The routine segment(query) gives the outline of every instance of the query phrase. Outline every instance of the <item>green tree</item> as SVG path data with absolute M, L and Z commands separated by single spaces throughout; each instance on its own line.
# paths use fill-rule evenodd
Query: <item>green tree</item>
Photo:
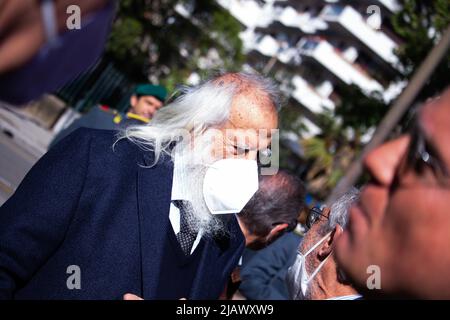
M 359 139 L 350 138 L 342 121 L 336 121 L 336 117 L 333 112 L 326 112 L 317 116 L 317 122 L 323 133 L 316 136 L 302 141 L 305 157 L 310 163 L 309 169 L 305 178 L 308 182 L 309 190 L 312 193 L 319 199 L 324 199 L 331 191 L 343 175 L 346 169 L 354 159 L 356 154 L 360 149 L 360 144 Z
M 354 85 L 340 85 L 335 88 L 340 97 L 333 114 L 320 116 L 319 125 L 324 133 L 316 137 L 303 141 L 305 156 L 311 163 L 307 178 L 310 189 L 318 198 L 323 198 L 333 187 L 345 171 L 347 167 L 363 147 L 360 138 L 370 128 L 376 127 L 380 122 L 388 110 L 388 105 L 383 101 L 381 93 L 377 92 L 367 95 Z M 399 74 L 396 80 L 409 80 L 439 39 L 450 22 L 450 2 L 446 0 L 427 1 L 401 0 L 402 9 L 392 17 L 392 24 L 395 32 L 402 39 L 402 43 L 396 53 L 402 66 L 403 72 Z M 418 96 L 417 101 L 422 101 L 440 92 L 449 85 L 450 63 L 450 55 L 447 55 L 440 63 Z M 343 134 L 351 130 L 353 134 Z
M 223 69 L 239 69 L 244 60 L 242 52 L 242 43 L 238 35 L 241 27 L 237 21 L 214 1 L 206 0 L 189 1 L 163 0 L 128 0 L 120 2 L 118 14 L 113 26 L 107 49 L 107 57 L 134 81 L 146 81 L 159 82 L 167 86 L 170 92 L 176 85 L 185 82 L 187 77 L 193 72 L 203 73 L 201 61 L 214 61 L 213 65 L 207 65 L 208 68 Z M 183 5 L 188 16 L 175 10 L 176 5 Z M 217 59 L 210 58 L 217 53 Z
M 440 38 L 443 32 L 450 23 L 450 1 L 446 0 L 420 1 L 416 0 L 401 0 L 402 10 L 392 17 L 392 23 L 394 30 L 404 41 L 397 52 L 400 61 L 405 68 L 404 74 L 399 78 L 409 80 L 430 51 Z M 422 101 L 429 97 L 433 96 L 440 92 L 449 85 L 450 63 L 450 55 L 448 54 L 440 63 L 433 73 L 429 80 L 420 93 L 418 99 Z

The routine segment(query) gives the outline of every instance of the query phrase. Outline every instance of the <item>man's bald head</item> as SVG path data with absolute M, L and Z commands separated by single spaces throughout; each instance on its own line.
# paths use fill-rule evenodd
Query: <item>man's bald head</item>
M 272 82 L 268 79 L 255 74 L 237 73 L 226 73 L 213 78 L 212 82 L 220 87 L 221 86 L 231 85 L 235 87 L 235 98 L 246 97 L 251 100 L 253 104 L 268 112 L 276 112 L 279 108 L 279 94 L 278 90 Z
M 270 145 L 272 130 L 277 129 L 278 125 L 278 116 L 277 111 L 279 107 L 279 99 L 278 91 L 274 85 L 270 80 L 257 75 L 241 73 L 229 73 L 213 78 L 212 83 L 220 87 L 231 87 L 233 90 L 233 96 L 227 121 L 219 127 L 222 131 L 222 139 L 216 139 L 216 144 L 215 151 L 226 156 L 242 156 L 248 159 L 256 159 L 257 150 L 267 149 Z

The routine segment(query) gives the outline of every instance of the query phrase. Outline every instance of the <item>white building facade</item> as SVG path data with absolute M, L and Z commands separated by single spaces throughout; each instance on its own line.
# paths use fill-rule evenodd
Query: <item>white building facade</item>
M 395 53 L 401 42 L 392 30 L 389 19 L 399 8 L 396 0 L 362 0 L 356 1 L 328 0 L 216 0 L 222 7 L 230 12 L 244 27 L 240 35 L 251 67 L 264 73 L 270 72 L 281 84 L 282 90 L 303 108 L 307 111 L 306 116 L 334 109 L 339 98 L 338 85 L 357 85 L 365 94 L 370 95 L 375 92 L 380 92 L 385 102 L 389 102 L 400 93 L 405 84 L 395 82 L 396 75 L 402 71 Z M 304 119 L 304 124 L 313 135 L 321 130 L 309 119 Z

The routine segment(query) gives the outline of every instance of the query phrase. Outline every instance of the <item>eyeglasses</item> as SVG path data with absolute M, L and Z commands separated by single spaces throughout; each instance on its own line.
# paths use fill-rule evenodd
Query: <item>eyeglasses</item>
M 306 226 L 308 230 L 318 221 L 320 220 L 320 217 L 324 217 L 328 220 L 328 216 L 324 215 L 322 210 L 320 208 L 314 207 L 310 209 L 306 220 Z
M 422 129 L 416 118 L 415 118 L 411 127 L 410 128 L 410 143 L 400 164 L 394 185 L 403 187 L 409 187 L 412 185 L 411 180 L 406 178 L 409 172 L 414 172 L 414 178 L 415 182 L 419 181 L 421 185 L 429 187 L 439 187 L 450 188 L 450 174 L 445 164 L 442 160 L 436 148 L 432 143 L 428 142 Z

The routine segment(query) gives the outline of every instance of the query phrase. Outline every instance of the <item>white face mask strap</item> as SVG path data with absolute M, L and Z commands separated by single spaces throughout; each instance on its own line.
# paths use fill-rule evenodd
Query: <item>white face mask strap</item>
M 305 257 L 309 254 L 315 249 L 325 240 L 331 235 L 331 232 L 330 232 L 327 234 L 312 247 L 304 254 L 304 258 Z
M 306 281 L 305 284 L 308 284 L 320 270 L 322 267 L 326 262 L 330 256 L 332 254 L 329 254 L 319 265 L 315 270 L 309 277 Z M 306 256 L 310 253 L 316 248 L 325 240 L 331 235 L 331 232 L 330 232 L 326 235 L 319 241 L 310 249 L 308 251 L 304 256 L 305 261 L 306 260 Z
M 320 270 L 325 263 L 327 261 L 331 254 L 329 254 L 319 265 L 316 269 L 310 276 L 308 280 L 307 279 L 306 283 L 309 283 Z

